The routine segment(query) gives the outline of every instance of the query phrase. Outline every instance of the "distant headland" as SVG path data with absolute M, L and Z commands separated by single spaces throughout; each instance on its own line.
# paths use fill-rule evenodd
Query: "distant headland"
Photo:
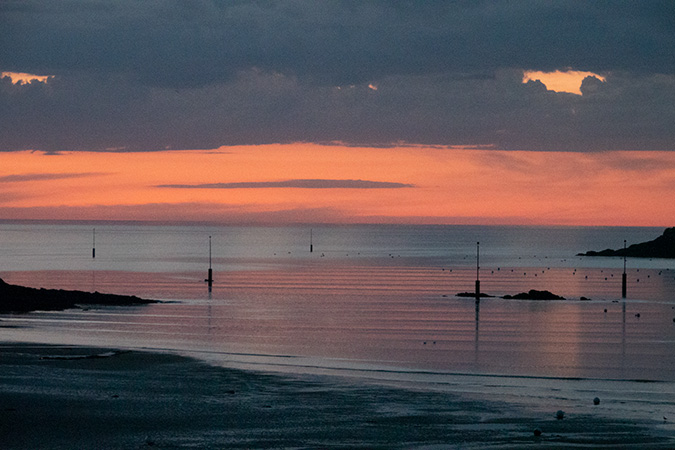
M 55 289 L 38 289 L 9 284 L 0 278 L 0 314 L 9 312 L 22 313 L 33 311 L 62 310 L 76 307 L 80 305 L 95 305 L 116 306 L 155 303 L 155 300 L 148 300 L 133 296 L 119 295 Z
M 607 249 L 600 251 L 589 251 L 577 254 L 577 256 L 611 256 L 647 258 L 675 258 L 675 227 L 665 229 L 662 235 L 651 241 L 631 245 L 624 249 L 622 248 L 617 250 Z

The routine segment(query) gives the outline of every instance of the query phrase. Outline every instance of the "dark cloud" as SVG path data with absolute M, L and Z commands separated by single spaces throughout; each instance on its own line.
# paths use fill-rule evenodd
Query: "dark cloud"
M 0 79 L 0 150 L 37 149 L 48 151 L 77 150 L 118 151 L 213 148 L 221 145 L 337 141 L 349 144 L 382 145 L 403 142 L 431 145 L 491 145 L 497 148 L 556 150 L 673 149 L 675 80 L 675 4 L 671 0 L 651 1 L 544 2 L 531 0 L 494 1 L 267 1 L 69 1 L 30 0 L 0 2 L 0 70 L 56 76 L 48 82 L 14 86 L 8 78 Z M 570 68 L 605 74 L 605 83 L 590 77 L 582 87 L 583 96 L 553 93 L 537 82 L 521 83 L 523 70 L 552 70 Z
M 675 163 L 668 158 L 661 157 L 661 154 L 643 154 L 637 155 L 630 154 L 617 154 L 603 162 L 606 166 L 623 171 L 633 176 L 639 176 L 642 174 L 649 174 L 649 178 L 661 178 L 665 176 L 671 178 L 675 184 Z
M 155 187 L 164 188 L 197 189 L 249 189 L 272 188 L 290 188 L 313 189 L 390 189 L 414 187 L 413 185 L 393 182 L 385 182 L 362 180 L 335 180 L 313 179 L 298 179 L 294 180 L 290 180 L 271 182 L 246 182 L 193 184 L 189 185 L 181 184 L 159 185 Z
M 675 10 L 672 1 L 609 1 L 599 2 L 515 0 L 502 2 L 484 1 L 322 1 L 306 0 L 257 2 L 245 1 L 139 2 L 127 0 L 99 1 L 72 1 L 30 0 L 18 2 L 3 2 L 0 11 L 3 25 L 0 38 L 5 50 L 0 57 L 0 66 L 6 70 L 42 72 L 59 75 L 73 70 L 132 74 L 150 85 L 186 88 L 230 80 L 240 71 L 254 67 L 331 85 L 356 84 L 388 76 L 466 71 L 483 75 L 504 67 L 544 70 L 568 67 L 593 71 L 634 70 L 673 73 L 675 34 L 672 25 Z

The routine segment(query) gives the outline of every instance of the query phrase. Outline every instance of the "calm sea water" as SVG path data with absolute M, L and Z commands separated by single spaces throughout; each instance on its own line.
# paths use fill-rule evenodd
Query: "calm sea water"
M 617 228 L 426 226 L 237 227 L 96 225 L 95 236 L 92 225 L 0 224 L 0 278 L 10 283 L 36 287 L 74 289 L 136 295 L 163 301 L 149 306 L 76 309 L 58 312 L 36 312 L 25 315 L 0 315 L 0 341 L 107 346 L 179 352 L 225 366 L 302 373 L 329 373 L 421 384 L 426 388 L 478 393 L 518 401 L 584 408 L 589 392 L 599 393 L 621 417 L 667 415 L 675 399 L 675 261 L 660 259 L 628 259 L 628 299 L 621 299 L 622 258 L 578 258 L 577 253 L 651 240 L 664 231 L 656 228 Z M 477 305 L 474 299 L 457 297 L 456 293 L 473 290 L 478 271 L 483 292 L 497 296 L 544 288 L 568 299 L 563 301 L 523 301 L 486 298 Z M 209 235 L 215 281 L 211 291 L 204 282 L 209 263 Z M 95 238 L 96 258 L 91 258 Z
M 664 230 L 652 228 L 618 228 L 421 226 L 234 227 L 98 225 L 95 230 L 89 225 L 1 224 L 0 229 L 0 277 L 8 282 L 36 287 L 75 289 L 137 295 L 165 301 L 151 306 L 126 308 L 101 308 L 1 316 L 0 339 L 138 347 L 190 352 L 226 363 L 272 367 L 399 370 L 437 373 L 494 374 L 542 377 L 675 380 L 675 261 L 658 259 L 628 259 L 627 266 L 629 284 L 627 301 L 620 300 L 623 259 L 577 257 L 577 253 L 655 239 Z M 484 299 L 480 303 L 454 294 L 474 289 L 478 262 L 482 291 L 497 296 L 544 288 L 569 299 L 549 302 Z M 215 284 L 210 292 L 204 282 L 209 262 L 209 235 L 211 239 Z

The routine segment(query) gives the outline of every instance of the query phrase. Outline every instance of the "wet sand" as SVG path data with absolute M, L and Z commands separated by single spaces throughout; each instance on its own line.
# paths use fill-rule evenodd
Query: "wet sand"
M 546 414 L 524 410 L 512 405 L 441 392 L 433 392 L 372 384 L 358 379 L 270 374 L 214 367 L 192 359 L 173 355 L 94 348 L 4 344 L 0 346 L 0 440 L 4 449 L 42 448 L 46 449 L 99 448 L 115 449 L 236 448 L 462 448 L 491 449 L 550 448 L 614 448 L 675 449 L 675 437 L 659 430 L 655 423 L 605 419 L 593 416 L 572 416 L 556 421 L 555 411 Z M 533 434 L 536 428 L 543 432 L 539 438 Z

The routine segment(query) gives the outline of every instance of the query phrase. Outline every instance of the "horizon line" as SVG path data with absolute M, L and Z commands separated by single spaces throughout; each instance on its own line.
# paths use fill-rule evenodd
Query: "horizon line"
M 674 227 L 667 225 L 605 225 L 549 224 L 503 223 L 485 223 L 473 222 L 453 223 L 431 222 L 373 222 L 369 221 L 353 222 L 308 222 L 238 221 L 231 222 L 208 220 L 203 221 L 191 220 L 150 220 L 128 219 L 24 219 L 0 218 L 0 224 L 38 224 L 71 225 L 96 225 L 101 224 L 124 225 L 155 226 L 203 226 L 226 227 L 247 226 L 276 227 L 327 226 L 409 226 L 432 227 L 462 227 L 466 226 L 491 227 L 518 227 L 541 228 L 653 228 L 661 229 Z

